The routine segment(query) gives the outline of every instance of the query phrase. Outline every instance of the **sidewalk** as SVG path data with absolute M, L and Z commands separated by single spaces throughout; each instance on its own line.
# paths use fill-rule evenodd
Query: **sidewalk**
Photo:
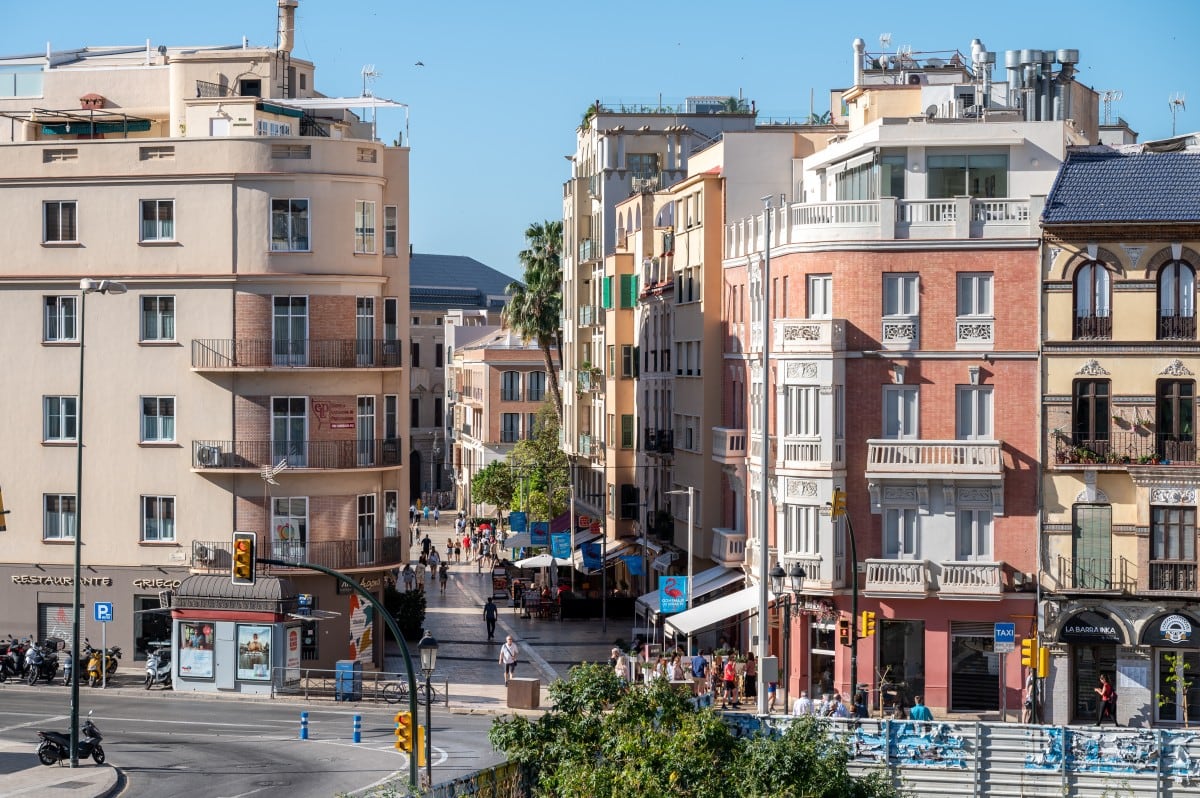
M 89 760 L 81 761 L 78 768 L 73 769 L 68 766 L 42 766 L 36 755 L 36 740 L 28 743 L 0 739 L 0 782 L 4 796 L 35 796 L 39 798 L 103 798 L 117 793 L 121 780 L 119 770 L 109 765 L 100 766 Z

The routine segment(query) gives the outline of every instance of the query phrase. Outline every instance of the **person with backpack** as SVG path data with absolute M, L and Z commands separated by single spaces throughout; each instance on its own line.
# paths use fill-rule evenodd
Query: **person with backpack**
M 1119 726 L 1115 715 L 1117 694 L 1105 674 L 1101 673 L 1099 677 L 1100 687 L 1093 688 L 1099 699 L 1097 713 L 1096 725 L 1100 727 L 1106 717 L 1113 721 L 1114 726 Z

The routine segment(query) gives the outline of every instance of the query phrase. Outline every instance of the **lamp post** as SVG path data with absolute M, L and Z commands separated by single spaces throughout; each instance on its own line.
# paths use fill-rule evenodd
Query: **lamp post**
M 428 629 L 418 644 L 421 662 L 421 667 L 425 680 L 426 702 L 426 719 L 424 740 L 427 783 L 432 788 L 431 706 L 433 702 L 433 697 L 430 679 L 435 668 L 439 644 Z
M 688 512 L 687 516 L 688 534 L 687 573 L 688 582 L 686 600 L 686 609 L 690 610 L 693 605 L 693 596 L 694 586 L 693 582 L 694 536 L 694 487 L 690 485 L 684 490 L 678 490 L 666 491 L 667 495 L 688 495 Z M 689 657 L 693 655 L 692 646 L 692 636 L 689 631 L 687 642 L 687 651 Z
M 786 573 L 781 565 L 777 562 L 770 572 L 771 589 L 783 603 L 780 608 L 783 631 L 783 707 L 785 712 L 790 711 L 790 699 L 788 685 L 790 658 L 790 631 L 792 620 L 800 615 L 802 608 L 798 601 L 806 573 L 799 563 L 793 563 Z M 786 575 L 790 592 L 784 592 L 784 581 Z
M 760 411 L 761 420 L 760 497 L 758 538 L 759 550 L 759 597 L 758 607 L 759 625 L 758 658 L 761 663 L 767 656 L 766 628 L 768 607 L 768 564 L 769 560 L 767 523 L 769 514 L 768 474 L 770 461 L 769 420 L 770 398 L 770 373 L 769 369 L 771 318 L 770 246 L 771 236 L 772 196 L 762 197 L 764 204 L 764 259 L 762 272 L 761 303 L 762 347 L 761 360 L 762 378 L 761 382 Z M 761 716 L 766 714 L 766 692 L 760 684 L 757 693 L 757 711 Z
M 436 433 L 431 449 L 429 494 L 432 503 L 436 506 L 436 502 L 433 501 L 436 489 L 435 474 L 436 465 L 442 454 L 442 450 L 436 437 Z
M 72 659 L 72 674 L 70 704 L 70 763 L 72 768 L 78 767 L 79 718 L 79 685 L 81 577 L 81 541 L 83 450 L 83 420 L 85 320 L 86 296 L 90 293 L 111 294 L 115 295 L 124 294 L 128 288 L 122 283 L 109 280 L 94 280 L 85 278 L 80 281 L 79 334 L 79 376 L 77 402 L 77 463 L 75 506 L 75 524 L 73 550 L 73 611 L 71 655 Z

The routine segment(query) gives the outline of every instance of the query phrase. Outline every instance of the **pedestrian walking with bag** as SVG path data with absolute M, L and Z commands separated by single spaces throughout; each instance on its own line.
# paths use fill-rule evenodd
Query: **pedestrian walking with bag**
M 498 661 L 504 668 L 504 674 L 506 685 L 514 675 L 518 662 L 519 650 L 511 635 L 506 637 L 506 642 L 501 648 Z
M 1112 685 L 1105 674 L 1101 673 L 1099 677 L 1100 687 L 1093 688 L 1099 699 L 1097 714 L 1096 725 L 1100 727 L 1106 717 L 1111 720 L 1116 727 L 1120 725 L 1117 721 L 1115 712 L 1117 695 Z

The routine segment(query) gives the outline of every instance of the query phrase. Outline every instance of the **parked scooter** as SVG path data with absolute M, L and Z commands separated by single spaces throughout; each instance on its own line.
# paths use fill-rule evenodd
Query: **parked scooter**
M 37 749 L 37 755 L 42 764 L 49 766 L 70 759 L 70 734 L 50 731 L 38 731 L 38 737 L 42 740 Z M 102 735 L 91 720 L 91 710 L 80 728 L 80 736 L 77 749 L 78 758 L 82 760 L 91 757 L 97 765 L 105 763 L 105 754 L 101 745 Z
M 149 690 L 153 685 L 160 684 L 167 688 L 171 687 L 172 675 L 171 649 L 167 646 L 155 648 L 148 657 L 146 666 L 145 689 Z
M 59 667 L 59 662 L 57 653 L 58 641 L 54 639 L 49 639 L 40 645 L 36 644 L 30 647 L 26 654 L 26 680 L 29 685 L 35 685 L 40 679 L 48 683 L 52 682 L 57 675 Z
M 69 652 L 67 652 L 64 661 L 63 670 L 64 684 L 70 686 L 74 673 L 83 673 L 86 677 L 87 665 L 90 660 L 94 650 L 89 641 L 85 638 L 84 644 L 81 648 L 79 659 L 77 663 L 72 663 L 72 659 Z
M 117 669 L 117 663 L 122 653 L 119 646 L 111 646 L 105 651 L 98 649 L 93 649 L 87 663 L 87 674 L 90 686 L 94 687 L 100 685 L 104 681 L 111 680 Z M 102 672 L 102 667 L 107 673 L 107 680 Z
M 13 637 L 8 640 L 0 642 L 0 683 L 6 682 L 8 678 L 22 679 L 24 672 L 24 645 Z

